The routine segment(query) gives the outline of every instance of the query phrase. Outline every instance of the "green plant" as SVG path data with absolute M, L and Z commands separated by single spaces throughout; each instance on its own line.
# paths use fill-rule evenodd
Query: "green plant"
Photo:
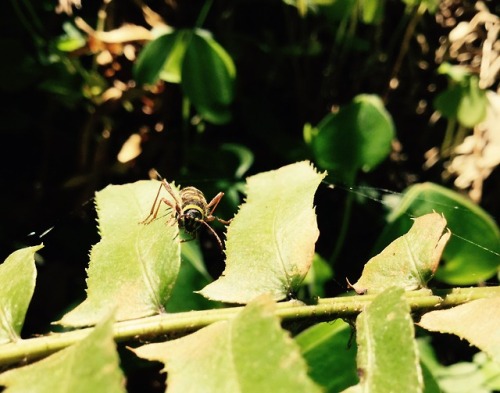
M 23 391 L 29 388 L 38 391 L 124 391 L 124 376 L 113 340 L 126 343 L 138 357 L 166 364 L 168 392 L 185 391 L 223 392 L 267 390 L 305 392 L 368 389 L 375 392 L 400 391 L 428 391 L 439 383 L 441 369 L 421 363 L 414 320 L 421 329 L 457 334 L 482 350 L 495 362 L 499 360 L 497 332 L 499 287 L 479 288 L 429 289 L 428 285 L 438 268 L 443 250 L 450 237 L 445 217 L 435 212 L 416 217 L 412 228 L 367 263 L 359 280 L 351 286 L 362 296 L 350 292 L 341 297 L 296 300 L 312 262 L 318 231 L 312 198 L 325 173 L 319 173 L 309 162 L 304 161 L 250 177 L 246 185 L 247 198 L 228 228 L 226 243 L 226 270 L 220 278 L 202 288 L 191 288 L 213 302 L 210 310 L 164 313 L 175 292 L 181 259 L 178 226 L 166 204 L 158 219 L 147 225 L 140 223 L 149 212 L 151 200 L 158 190 L 158 181 L 144 181 L 118 186 L 110 186 L 97 194 L 96 202 L 102 239 L 91 250 L 87 284 L 87 299 L 56 322 L 71 330 L 34 338 L 20 339 L 20 333 L 35 283 L 34 255 L 43 245 L 17 250 L 0 267 L 2 310 L 0 364 L 9 365 L 23 359 L 36 362 L 0 374 L 0 384 L 7 385 L 7 391 Z M 349 328 L 340 318 L 356 327 L 357 354 L 348 345 Z M 182 264 L 191 264 L 195 258 L 191 255 Z M 165 334 L 184 337 L 165 340 Z M 201 275 L 204 269 L 199 266 L 193 271 Z M 150 344 L 138 345 L 138 341 L 151 340 Z M 341 371 L 336 362 L 348 368 Z

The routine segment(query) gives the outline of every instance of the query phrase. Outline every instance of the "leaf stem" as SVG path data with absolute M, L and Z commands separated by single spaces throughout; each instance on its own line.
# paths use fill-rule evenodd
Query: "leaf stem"
M 197 19 L 195 24 L 195 28 L 199 28 L 203 25 L 205 20 L 212 5 L 213 1 L 214 0 L 206 0 L 204 4 Z
M 339 234 L 336 241 L 334 249 L 329 259 L 329 263 L 332 268 L 334 267 L 337 259 L 341 251 L 345 241 L 349 227 L 350 220 L 351 216 L 352 205 L 354 198 L 354 193 L 348 192 L 346 197 L 343 216 Z
M 229 307 L 229 308 L 187 312 L 171 314 L 165 314 L 134 320 L 119 322 L 114 324 L 114 337 L 117 342 L 149 339 L 167 334 L 177 336 L 184 335 L 204 327 L 212 323 L 226 320 L 235 316 L 243 307 Z M 357 315 L 368 305 L 372 302 L 376 295 L 357 295 L 350 296 L 320 299 L 317 305 L 305 305 L 297 300 L 277 304 L 276 314 L 284 322 L 303 320 L 308 320 L 313 323 L 341 318 L 349 318 Z M 48 355 L 71 345 L 83 339 L 91 332 L 93 328 L 85 328 L 78 330 L 21 340 L 0 346 L 0 365 L 5 365 L 34 360 Z M 421 313 L 426 311 L 447 308 L 479 299 L 500 296 L 500 287 L 475 287 L 473 288 L 458 288 L 447 290 L 424 290 L 408 292 L 405 295 L 412 311 Z

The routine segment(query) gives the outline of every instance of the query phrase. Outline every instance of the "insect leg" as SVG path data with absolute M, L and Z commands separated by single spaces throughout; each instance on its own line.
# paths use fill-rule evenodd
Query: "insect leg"
M 176 203 L 177 207 L 175 210 L 180 214 L 181 212 L 182 201 L 179 198 L 173 189 L 170 185 L 166 180 L 167 179 L 163 179 L 162 182 L 163 187 L 167 190 L 167 191 L 174 199 Z
M 207 210 L 210 209 L 208 213 L 209 216 L 211 216 L 215 210 L 223 196 L 224 196 L 224 194 L 223 192 L 219 192 L 210 202 L 207 206 Z
M 142 224 L 148 224 L 155 220 L 158 214 L 162 202 L 164 203 L 174 210 L 177 210 L 175 205 L 169 200 L 166 198 L 161 198 L 158 203 L 157 206 L 156 202 L 158 198 L 156 198 L 154 203 L 153 206 L 152 211 L 148 217 L 144 220 L 139 223 Z M 156 209 L 154 209 L 155 205 L 156 205 Z
M 159 188 L 151 208 L 151 210 L 147 218 L 139 223 L 144 224 L 150 222 L 156 217 L 155 211 L 155 207 L 158 201 L 160 193 L 162 188 L 162 184 L 160 184 Z
M 231 222 L 231 220 L 227 221 L 219 218 L 215 216 L 213 216 L 213 213 L 218 205 L 224 194 L 223 192 L 219 192 L 210 202 L 207 206 L 207 209 L 210 209 L 207 214 L 206 221 L 212 221 L 215 219 L 224 224 L 227 225 Z
M 177 215 L 181 214 L 181 204 L 172 188 L 168 182 L 164 178 L 161 183 L 154 201 L 151 209 L 150 213 L 146 219 L 140 222 L 142 224 L 148 224 L 152 222 L 156 218 L 160 208 L 162 202 L 172 208 L 177 214 Z M 171 195 L 175 202 L 174 203 L 166 198 L 159 199 L 160 193 L 163 186 L 170 195 Z

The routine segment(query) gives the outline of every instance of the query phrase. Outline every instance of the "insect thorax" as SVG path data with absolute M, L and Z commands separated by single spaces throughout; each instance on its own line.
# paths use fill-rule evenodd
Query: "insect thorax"
M 207 203 L 204 195 L 201 191 L 194 187 L 185 187 L 180 190 L 180 194 L 182 202 L 183 211 L 185 206 L 190 205 L 195 205 L 201 208 L 205 212 L 206 207 Z
M 187 233 L 194 233 L 201 225 L 201 221 L 203 221 L 207 214 L 207 202 L 202 192 L 194 187 L 186 187 L 181 189 L 180 194 L 182 202 L 182 215 L 180 221 L 180 226 L 184 228 Z

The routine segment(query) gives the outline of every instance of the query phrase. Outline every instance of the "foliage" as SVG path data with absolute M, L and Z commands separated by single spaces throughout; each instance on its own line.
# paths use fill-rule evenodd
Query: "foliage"
M 127 390 L 143 392 L 149 386 L 163 386 L 156 365 L 138 358 L 123 346 L 135 346 L 134 337 L 163 340 L 162 334 L 172 334 L 171 339 L 228 318 L 243 318 L 246 324 L 271 325 L 285 345 L 278 348 L 296 360 L 298 344 L 306 361 L 309 378 L 329 392 L 361 388 L 391 374 L 384 366 L 393 365 L 383 354 L 367 360 L 363 353 L 373 331 L 376 337 L 388 321 L 377 315 L 377 296 L 392 304 L 404 335 L 395 337 L 411 360 L 400 365 L 411 370 L 412 388 L 426 391 L 498 391 L 498 363 L 495 357 L 493 333 L 483 344 L 459 323 L 451 332 L 479 346 L 480 350 L 418 325 L 413 335 L 408 314 L 415 318 L 435 307 L 458 309 L 460 321 L 476 320 L 473 331 L 488 325 L 480 316 L 493 315 L 491 303 L 462 319 L 458 304 L 473 305 L 484 296 L 497 297 L 500 239 L 498 186 L 500 97 L 498 93 L 499 2 L 456 2 L 449 0 L 285 0 L 224 2 L 219 0 L 80 4 L 79 1 L 8 1 L 2 14 L 1 75 L 3 76 L 0 134 L 5 151 L 0 165 L 5 192 L 2 195 L 1 257 L 7 257 L 0 270 L 4 274 L 0 341 L 3 364 L 46 356 L 71 344 L 71 350 L 93 330 L 86 325 L 106 326 L 99 334 L 109 357 L 110 384 L 123 388 L 111 337 L 117 344 Z M 224 226 L 213 221 L 213 228 L 226 243 L 225 255 L 208 229 L 198 232 L 198 241 L 178 244 L 174 219 L 162 203 L 161 219 L 139 226 L 149 212 L 158 182 L 136 182 L 151 177 L 152 167 L 168 179 L 203 190 L 208 199 L 222 190 L 226 194 L 214 214 L 229 219 L 239 209 L 224 238 Z M 412 225 L 419 225 L 434 214 L 443 218 L 452 234 L 440 258 L 441 223 L 427 233 L 436 237 L 432 243 L 414 239 Z M 434 257 L 408 265 L 408 258 L 395 260 L 401 271 L 391 272 L 390 249 L 411 257 L 419 246 Z M 308 304 L 250 300 L 270 288 L 274 299 L 299 298 Z M 307 160 L 308 176 L 291 172 L 282 183 L 274 176 Z M 245 311 L 200 295 L 224 283 L 224 289 L 209 298 L 249 305 Z M 364 332 L 356 365 L 356 341 L 341 318 Z M 406 289 L 424 288 L 402 294 L 380 274 L 382 271 Z M 99 234 L 90 202 L 97 190 Z M 413 361 L 415 335 L 419 346 L 420 367 Z M 302 382 L 303 360 L 292 361 Z M 349 281 L 358 283 L 359 296 L 350 292 Z M 92 354 L 82 354 L 92 374 Z M 258 354 L 271 348 L 254 347 Z
M 22 340 L 6 333 L 20 328 L 27 309 L 18 307 L 17 302 L 33 290 L 33 281 L 13 280 L 13 268 L 34 266 L 33 256 L 40 246 L 16 251 L 1 267 L 0 286 L 12 285 L 2 311 L 4 315 L 19 314 L 14 320 L 3 319 L 1 334 L 5 338 L 0 363 L 8 364 L 20 355 L 32 360 L 39 356 L 48 356 L 44 360 L 0 374 L 0 382 L 10 391 L 21 391 L 38 379 L 37 392 L 60 390 L 75 385 L 80 390 L 123 391 L 123 377 L 113 339 L 152 337 L 146 326 L 154 326 L 153 335 L 159 339 L 166 331 L 165 321 L 175 322 L 168 328 L 185 337 L 130 348 L 140 358 L 165 363 L 168 391 L 243 391 L 268 390 L 302 392 L 318 392 L 327 387 L 332 391 L 344 386 L 349 391 L 368 389 L 375 392 L 394 391 L 423 391 L 424 379 L 418 353 L 412 312 L 419 310 L 423 313 L 419 326 L 431 330 L 445 330 L 468 340 L 496 360 L 498 348 L 497 321 L 488 314 L 498 309 L 498 287 L 474 292 L 456 300 L 437 297 L 431 292 L 416 291 L 432 279 L 450 234 L 443 216 L 433 213 L 418 217 L 409 232 L 396 240 L 367 264 L 360 279 L 352 288 L 368 295 L 318 300 L 308 299 L 310 306 L 295 299 L 278 305 L 274 302 L 297 293 L 312 263 L 317 234 L 313 196 L 323 176 L 305 161 L 249 177 L 247 185 L 248 198 L 229 225 L 226 246 L 228 268 L 221 277 L 198 292 L 205 297 L 226 302 L 223 308 L 198 312 L 190 322 L 188 315 L 163 314 L 178 275 L 180 240 L 177 213 L 161 201 L 165 198 L 175 198 L 155 180 L 110 186 L 98 193 L 96 200 L 102 239 L 92 250 L 89 261 L 87 299 L 57 322 L 74 327 L 97 325 L 91 329 L 51 334 L 48 343 L 45 337 Z M 334 376 L 317 355 L 346 343 L 345 328 L 316 325 L 294 337 L 279 322 L 305 318 L 314 325 L 319 316 L 325 320 L 356 315 L 357 361 L 351 354 L 342 362 L 351 368 L 345 378 Z M 160 203 L 160 214 L 151 221 L 144 207 L 153 194 Z M 328 301 L 343 302 L 342 310 L 328 306 Z M 327 364 L 346 356 L 339 351 Z M 226 303 L 244 303 L 245 308 L 234 308 Z M 65 377 L 54 378 L 47 369 Z M 359 374 L 359 384 L 355 385 L 355 369 Z M 426 312 L 441 307 L 449 309 Z M 449 319 L 455 320 L 450 330 Z M 159 315 L 146 318 L 154 312 Z

